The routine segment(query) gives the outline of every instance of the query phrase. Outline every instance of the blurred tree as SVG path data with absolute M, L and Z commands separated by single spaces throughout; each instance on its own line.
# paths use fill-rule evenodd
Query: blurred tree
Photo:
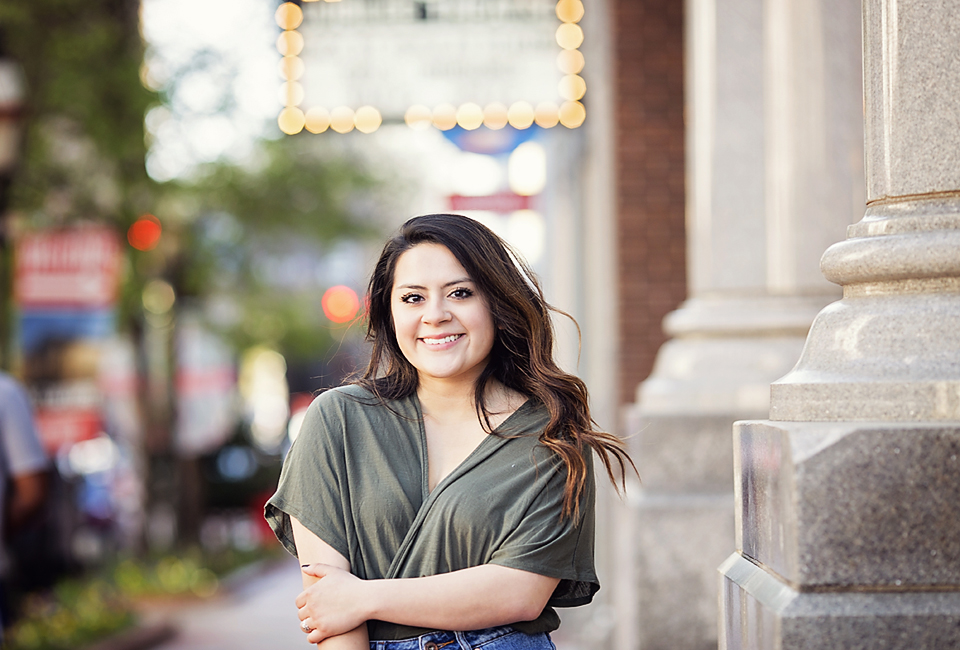
M 143 111 L 157 96 L 139 84 L 139 68 L 144 48 L 138 32 L 138 4 L 120 0 L 38 0 L 34 1 L 0 0 L 0 54 L 20 64 L 26 89 L 21 119 L 23 153 L 0 200 L 4 273 L 2 295 L 4 307 L 0 327 L 3 365 L 11 365 L 9 282 L 10 253 L 7 247 L 8 215 L 17 214 L 17 226 L 40 227 L 87 219 L 110 223 L 121 229 L 151 203 L 150 182 L 144 167 Z
M 125 0 L 0 0 L 0 34 L 6 54 L 21 64 L 26 80 L 25 153 L 11 189 L 10 208 L 23 214 L 34 225 L 54 225 L 81 219 L 92 219 L 125 228 L 140 212 L 147 210 L 152 200 L 151 185 L 144 166 L 143 114 L 158 97 L 138 81 L 144 47 L 138 31 L 138 3 Z
M 318 301 L 325 284 L 314 268 L 337 242 L 380 238 L 383 228 L 377 216 L 386 200 L 383 181 L 366 172 L 360 163 L 325 151 L 308 135 L 261 142 L 259 164 L 252 168 L 223 163 L 208 165 L 199 177 L 186 182 L 170 183 L 158 204 L 158 213 L 176 215 L 185 212 L 194 215 L 185 227 L 178 229 L 175 256 L 165 263 L 172 284 L 181 298 L 213 299 L 210 320 L 241 349 L 257 343 L 269 343 L 289 359 L 322 358 L 334 340 L 324 322 Z M 295 277 L 270 277 L 262 271 L 268 262 L 288 263 L 297 258 L 303 261 Z
M 151 90 L 142 83 L 144 51 L 138 12 L 140 3 L 125 0 L 0 0 L 0 52 L 21 64 L 26 85 L 23 155 L 6 194 L 6 214 L 15 214 L 18 228 L 46 228 L 81 222 L 105 222 L 123 234 L 142 214 L 156 214 L 164 228 L 157 247 L 143 252 L 127 246 L 118 322 L 143 349 L 144 330 L 154 326 L 144 318 L 143 289 L 150 280 L 161 279 L 173 286 L 180 304 L 204 307 L 219 300 L 223 309 L 204 309 L 239 348 L 266 340 L 285 355 L 321 358 L 336 340 L 322 324 L 317 286 L 282 287 L 262 271 L 265 257 L 282 258 L 286 250 L 306 247 L 313 256 L 322 256 L 335 242 L 376 233 L 382 184 L 348 156 L 318 150 L 319 140 L 307 134 L 260 143 L 255 161 L 245 166 L 217 161 L 197 170 L 191 178 L 158 183 L 147 174 L 144 117 L 149 109 L 169 99 L 172 86 Z M 166 404 L 153 404 L 144 396 L 148 491 L 150 498 L 177 503 L 178 494 L 159 495 L 148 483 L 178 485 L 178 471 L 170 442 L 171 408 L 168 391 Z M 9 286 L 0 287 L 0 298 L 9 307 Z M 9 328 L 2 328 L 0 336 L 7 345 Z

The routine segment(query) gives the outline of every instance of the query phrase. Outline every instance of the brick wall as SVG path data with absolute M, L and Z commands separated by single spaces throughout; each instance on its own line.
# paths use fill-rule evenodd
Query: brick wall
M 615 69 L 618 265 L 619 278 L 621 362 L 619 370 L 620 404 L 633 402 L 637 385 L 650 374 L 657 350 L 664 341 L 661 320 L 686 297 L 684 203 L 683 44 L 683 3 L 679 0 L 612 0 Z

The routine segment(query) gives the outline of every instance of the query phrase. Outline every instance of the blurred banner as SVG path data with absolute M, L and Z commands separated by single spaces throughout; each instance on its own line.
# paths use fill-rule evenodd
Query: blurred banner
M 194 457 L 213 451 L 224 444 L 234 432 L 239 418 L 236 369 L 233 351 L 219 337 L 205 328 L 199 318 L 184 314 L 179 319 L 175 339 L 176 377 L 176 447 L 181 456 Z
M 15 248 L 14 297 L 18 315 L 18 345 L 23 377 L 35 400 L 38 429 L 48 451 L 54 453 L 67 444 L 96 437 L 103 428 L 100 415 L 101 394 L 98 384 L 100 365 L 99 343 L 115 332 L 115 305 L 118 291 L 121 254 L 117 234 L 105 228 L 91 227 L 44 231 L 24 235 Z

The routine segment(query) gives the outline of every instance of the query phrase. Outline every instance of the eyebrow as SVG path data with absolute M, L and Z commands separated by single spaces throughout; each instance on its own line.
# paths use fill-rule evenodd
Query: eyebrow
M 455 280 L 445 283 L 441 288 L 446 288 L 454 285 L 467 283 L 471 283 L 473 282 L 470 278 L 467 277 Z M 425 290 L 428 288 L 422 285 L 410 284 L 405 284 L 403 285 L 399 285 L 395 288 L 404 289 L 408 289 Z

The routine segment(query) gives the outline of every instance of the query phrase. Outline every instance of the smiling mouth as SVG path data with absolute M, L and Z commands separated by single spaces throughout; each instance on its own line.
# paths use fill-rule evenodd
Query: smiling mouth
M 420 340 L 427 345 L 440 345 L 458 340 L 465 334 L 454 334 L 441 338 L 421 338 Z

